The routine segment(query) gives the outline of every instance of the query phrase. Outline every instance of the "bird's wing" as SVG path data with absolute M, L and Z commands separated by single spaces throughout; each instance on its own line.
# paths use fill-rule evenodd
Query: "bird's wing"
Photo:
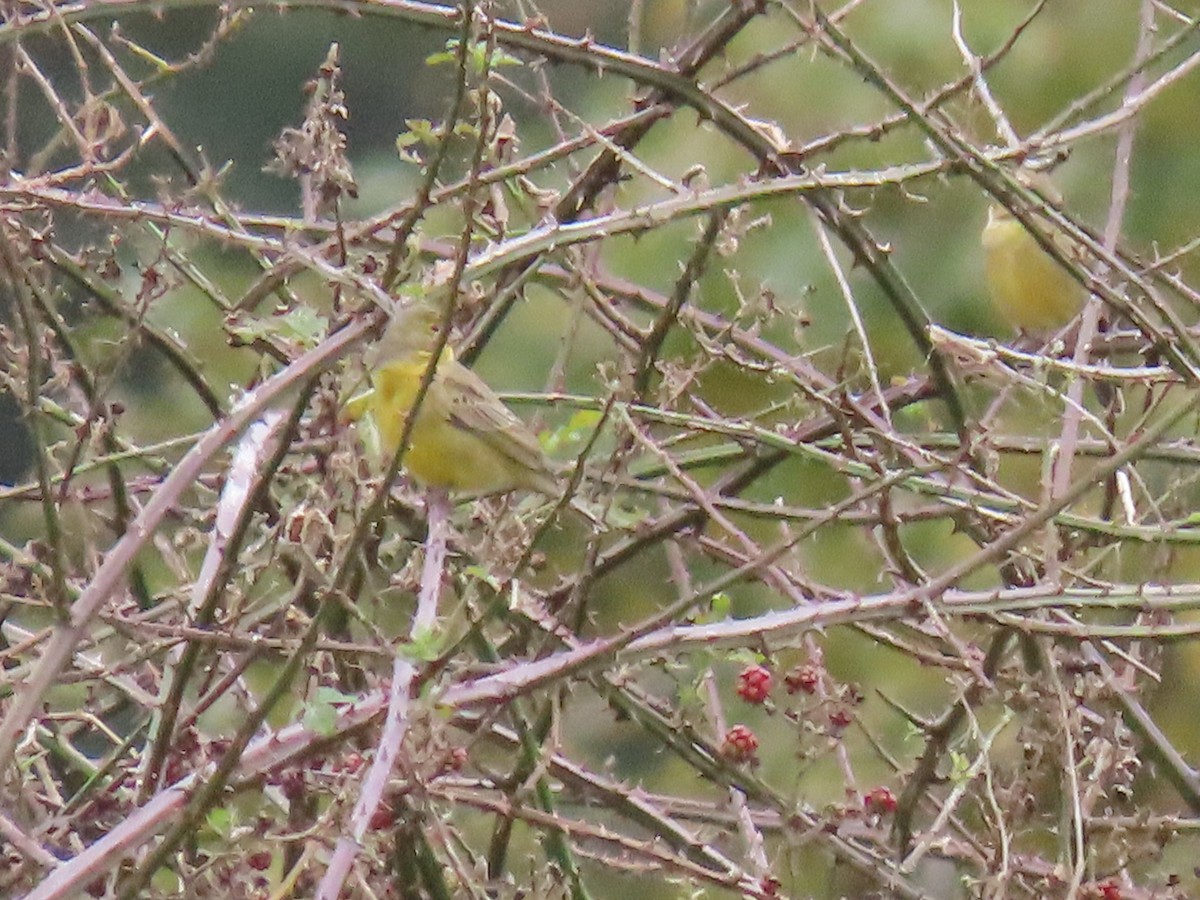
M 445 373 L 439 372 L 439 378 L 445 386 L 448 403 L 448 416 L 450 424 L 471 434 L 519 469 L 535 474 L 548 473 L 549 467 L 541 446 L 522 420 L 509 410 L 487 384 L 474 373 L 460 364 L 455 363 L 445 367 Z

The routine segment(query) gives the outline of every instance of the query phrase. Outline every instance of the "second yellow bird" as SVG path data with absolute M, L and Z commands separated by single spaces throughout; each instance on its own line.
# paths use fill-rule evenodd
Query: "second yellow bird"
M 402 466 L 424 485 L 454 492 L 485 494 L 525 488 L 553 496 L 557 491 L 553 470 L 535 436 L 478 375 L 457 361 L 448 345 L 439 356 L 435 374 L 417 412 Z M 373 390 L 351 402 L 346 411 L 354 420 L 369 412 L 379 434 L 383 450 L 393 456 L 400 445 L 405 421 L 413 405 L 440 334 L 442 312 L 433 304 L 414 304 L 398 312 L 371 354 L 370 374 Z
M 988 220 L 982 233 L 986 280 L 993 304 L 1005 319 L 1022 332 L 1046 332 L 1062 327 L 1079 312 L 1087 294 L 1059 262 L 1049 255 L 1023 225 L 1005 208 L 993 204 L 989 209 Z

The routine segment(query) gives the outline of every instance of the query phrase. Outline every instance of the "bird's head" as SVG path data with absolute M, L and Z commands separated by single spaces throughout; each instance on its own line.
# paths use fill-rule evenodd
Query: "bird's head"
M 372 358 L 368 361 L 371 368 L 391 361 L 430 353 L 437 343 L 443 327 L 444 311 L 441 304 L 427 301 L 418 301 L 400 308 L 396 311 L 380 339 L 372 349 Z

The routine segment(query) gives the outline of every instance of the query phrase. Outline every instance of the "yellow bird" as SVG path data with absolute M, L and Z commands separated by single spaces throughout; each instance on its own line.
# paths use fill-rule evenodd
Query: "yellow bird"
M 558 491 L 554 473 L 536 437 L 478 375 L 458 362 L 447 345 L 439 357 L 435 375 L 419 406 L 402 463 L 405 469 L 425 486 L 481 495 L 527 488 L 553 497 Z M 398 450 L 404 426 L 440 335 L 443 315 L 437 305 L 416 303 L 399 311 L 369 355 L 372 391 L 349 402 L 346 413 L 354 420 L 369 412 L 378 432 L 383 449 L 390 457 Z
M 1036 240 L 1008 210 L 998 205 L 991 205 L 982 235 L 987 286 L 994 306 L 1011 325 L 1023 332 L 1045 332 L 1060 328 L 1079 312 L 1086 297 L 1084 289 Z

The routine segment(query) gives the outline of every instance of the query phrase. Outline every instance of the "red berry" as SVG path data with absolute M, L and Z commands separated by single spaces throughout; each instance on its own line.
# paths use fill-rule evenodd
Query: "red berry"
M 721 750 L 726 757 L 736 761 L 748 761 L 753 759 L 759 744 L 757 737 L 751 729 L 744 725 L 739 724 L 729 728 L 724 737 Z
M 250 867 L 257 871 L 264 871 L 270 866 L 272 859 L 272 855 L 270 851 L 263 850 L 253 853 L 247 858 L 247 862 Z
M 772 686 L 773 679 L 771 673 L 766 667 L 759 665 L 749 665 L 739 674 L 737 683 L 736 692 L 745 702 L 752 704 L 761 704 L 768 696 Z
M 304 796 L 306 788 L 304 778 L 302 773 L 295 771 L 289 771 L 282 776 L 279 782 L 282 793 L 289 801 L 294 802 L 299 800 Z
M 390 827 L 395 821 L 395 817 L 393 811 L 389 805 L 382 803 L 375 811 L 372 815 L 369 821 L 369 828 L 373 830 L 379 830 Z
M 815 693 L 820 682 L 820 672 L 817 667 L 810 664 L 794 667 L 785 677 L 785 685 L 789 694 L 803 692 L 811 695 Z
M 898 802 L 895 796 L 888 787 L 877 787 L 863 796 L 863 805 L 866 811 L 872 813 L 891 813 L 896 809 Z

